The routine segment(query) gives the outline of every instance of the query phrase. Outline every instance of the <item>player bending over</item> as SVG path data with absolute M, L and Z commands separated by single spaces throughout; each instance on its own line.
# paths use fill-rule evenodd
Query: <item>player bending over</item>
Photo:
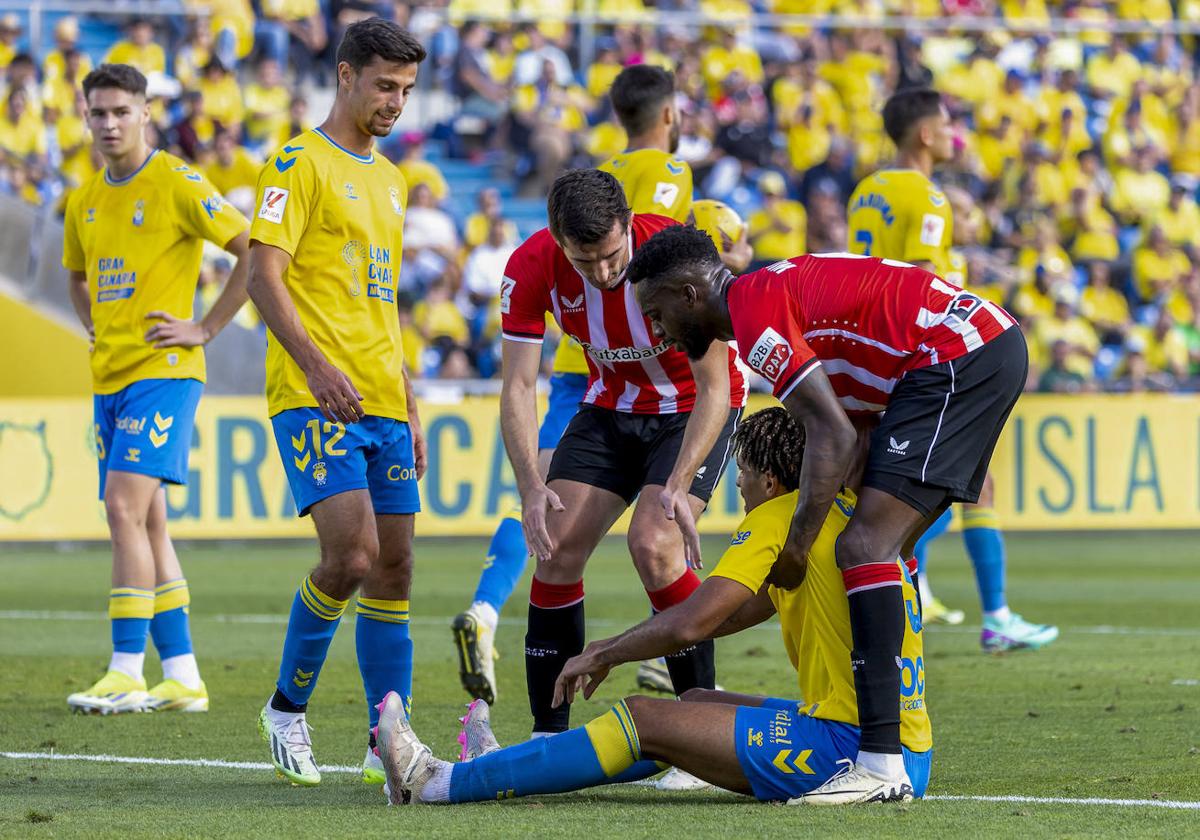
M 696 357 L 707 353 L 712 341 L 735 340 L 746 363 L 772 383 L 775 395 L 805 428 L 807 452 L 793 521 L 770 581 L 792 589 L 804 579 L 807 557 L 847 473 L 857 436 L 849 415 L 884 415 L 872 435 L 857 510 L 835 548 L 849 602 L 861 748 L 854 770 L 829 782 L 805 801 L 824 804 L 906 800 L 912 786 L 901 757 L 900 708 L 895 701 L 903 678 L 900 656 L 907 621 L 902 578 L 893 561 L 899 551 L 908 558 L 916 539 L 953 501 L 977 501 L 994 447 L 1027 378 L 1027 349 L 1013 318 L 1003 309 L 907 263 L 847 254 L 802 255 L 737 278 L 722 266 L 709 238 L 691 228 L 660 231 L 636 252 L 627 272 L 641 307 L 659 334 Z
M 566 664 L 556 686 L 556 700 L 569 700 L 580 687 L 589 698 L 614 666 L 676 651 L 703 639 L 736 633 L 778 613 L 786 651 L 799 679 L 799 693 L 807 702 L 695 689 L 678 701 L 631 696 L 581 728 L 497 750 L 486 721 L 487 706 L 478 703 L 466 721 L 468 761 L 457 764 L 435 759 L 409 726 L 400 697 L 390 693 L 383 703 L 378 739 L 391 803 L 457 803 L 570 791 L 606 783 L 633 781 L 659 772 L 662 763 L 677 766 L 715 785 L 766 801 L 784 801 L 807 793 L 852 765 L 859 743 L 854 679 L 850 663 L 852 636 L 847 603 L 834 547 L 854 511 L 855 497 L 848 489 L 838 494 L 812 546 L 808 573 L 803 583 L 790 592 L 764 583 L 786 539 L 797 500 L 804 450 L 804 430 L 783 408 L 769 408 L 748 418 L 734 435 L 738 482 L 747 513 L 715 570 L 689 598 L 614 638 L 595 642 Z M 921 626 L 916 592 L 902 564 L 894 559 L 906 606 L 901 683 L 897 696 L 905 761 L 914 796 L 922 796 L 929 780 L 932 737 L 925 703 Z

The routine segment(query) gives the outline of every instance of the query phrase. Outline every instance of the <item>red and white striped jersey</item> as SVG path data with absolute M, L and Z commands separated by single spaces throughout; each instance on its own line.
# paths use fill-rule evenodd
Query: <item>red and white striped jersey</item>
M 642 315 L 631 284 L 623 281 L 611 290 L 600 290 L 589 284 L 571 264 L 545 228 L 527 239 L 510 258 L 500 289 L 503 339 L 541 344 L 544 335 L 546 313 L 551 312 L 562 331 L 576 339 L 584 349 L 589 369 L 589 386 L 583 402 L 624 413 L 658 415 L 688 412 L 693 408 L 696 387 L 687 355 L 653 336 L 650 322 Z M 658 231 L 677 223 L 672 219 L 650 214 L 634 214 L 630 229 L 630 252 Z M 730 407 L 743 407 L 746 396 L 746 381 L 737 365 L 737 352 L 730 348 Z
M 898 261 L 847 254 L 810 254 L 783 261 L 731 281 L 725 290 L 734 333 L 747 365 L 772 383 L 775 395 L 782 400 L 819 364 L 823 368 L 844 410 L 855 412 L 876 412 L 884 410 L 898 381 L 907 371 L 956 359 L 989 342 L 1016 323 L 1006 311 L 922 269 Z

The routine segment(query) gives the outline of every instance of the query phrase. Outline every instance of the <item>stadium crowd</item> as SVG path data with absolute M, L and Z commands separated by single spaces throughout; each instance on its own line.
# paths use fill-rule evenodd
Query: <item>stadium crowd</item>
M 54 49 L 35 57 L 18 16 L 0 17 L 0 191 L 37 205 L 62 208 L 65 195 L 96 169 L 77 84 L 97 61 L 133 63 L 151 78 L 154 143 L 200 166 L 231 203 L 250 215 L 259 162 L 310 123 L 307 93 L 330 83 L 331 46 L 352 21 L 377 14 L 404 22 L 429 46 L 432 60 L 420 86 L 452 96 L 454 114 L 427 134 L 401 133 L 382 143 L 410 183 L 401 302 L 409 357 L 423 375 L 455 379 L 496 373 L 499 277 L 520 236 L 505 211 L 505 201 L 540 197 L 564 166 L 593 166 L 625 148 L 605 92 L 624 65 L 646 61 L 675 70 L 682 121 L 678 154 L 692 165 L 698 196 L 722 200 L 743 215 L 758 266 L 807 251 L 846 251 L 846 203 L 857 180 L 887 162 L 893 151 L 883 130 L 880 105 L 897 86 L 928 83 L 943 92 L 957 131 L 955 160 L 936 175 L 954 211 L 955 280 L 1017 314 L 1031 344 L 1030 390 L 1142 392 L 1200 388 L 1200 82 L 1195 73 L 1200 37 L 1155 30 L 1171 19 L 1200 22 L 1200 0 L 891 0 L 705 0 L 644 5 L 642 0 L 596 0 L 595 14 L 622 22 L 597 26 L 594 39 L 563 18 L 577 11 L 572 0 L 464 0 L 424 5 L 358 0 L 230 0 L 188 0 L 208 16 L 126 20 L 125 37 L 97 56 L 79 49 L 80 20 L 60 17 L 53 28 Z M 990 17 L 999 25 L 984 32 L 891 32 L 865 22 L 846 29 L 818 29 L 791 23 L 752 28 L 753 13 Z M 438 166 L 454 157 L 488 166 L 497 184 L 476 191 L 472 213 Z M 213 300 L 232 264 L 215 254 L 201 279 L 201 301 Z M 699 13 L 707 22 L 666 23 L 649 21 L 656 9 Z M 1053 34 L 1051 17 L 1096 25 L 1073 34 Z M 1144 24 L 1141 34 L 1111 34 L 1110 22 Z M 245 311 L 237 323 L 260 330 L 253 312 Z

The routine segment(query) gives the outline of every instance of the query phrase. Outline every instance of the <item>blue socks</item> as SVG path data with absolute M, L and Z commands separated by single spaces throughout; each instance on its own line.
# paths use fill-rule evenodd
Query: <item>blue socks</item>
M 366 598 L 359 596 L 357 604 L 356 645 L 358 661 L 368 707 L 370 727 L 378 725 L 379 712 L 376 707 L 388 692 L 395 691 L 402 697 L 406 713 L 411 717 L 412 700 L 413 645 L 409 632 L 409 601 Z
M 154 615 L 149 628 L 152 639 L 161 659 L 165 660 L 192 653 L 193 649 L 190 633 L 188 610 L 190 599 L 189 589 L 185 579 L 177 579 L 157 586 L 155 590 L 154 607 Z
M 492 606 L 498 614 L 514 590 L 524 571 L 528 557 L 528 553 L 520 518 L 520 511 L 516 510 L 507 514 L 498 527 L 489 546 L 487 558 L 473 600 L 485 602 Z
M 664 767 L 655 762 L 641 759 L 639 738 L 625 702 L 621 701 L 607 712 L 584 726 L 549 737 L 533 739 L 486 755 L 472 761 L 453 765 L 448 799 L 452 803 L 493 800 L 520 796 L 567 792 L 597 785 L 640 780 L 661 771 Z
M 963 540 L 974 569 L 978 589 L 984 614 L 1000 610 L 1006 606 L 1006 562 L 1004 538 L 998 527 L 998 518 L 992 508 L 964 507 L 963 512 Z
M 329 647 L 348 600 L 337 600 L 319 590 L 309 576 L 302 583 L 293 602 L 283 649 L 277 686 L 278 694 L 283 696 L 298 710 L 303 711 L 314 689 Z M 284 712 L 294 709 L 279 709 Z

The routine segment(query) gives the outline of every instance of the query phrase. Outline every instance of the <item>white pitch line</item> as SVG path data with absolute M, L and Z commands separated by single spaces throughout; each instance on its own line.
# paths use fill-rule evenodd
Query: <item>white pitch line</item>
M 1135 627 L 1099 625 L 1088 626 L 1062 627 L 1063 632 L 1070 634 L 1111 636 L 1200 637 L 1200 628 L 1158 627 Z M 101 621 L 108 621 L 107 611 L 0 610 L 0 620 Z M 289 616 L 285 614 L 203 614 L 191 613 L 191 621 L 237 624 L 258 624 L 285 625 Z M 454 616 L 416 615 L 409 620 L 416 626 L 446 626 L 453 620 Z M 978 634 L 981 628 L 977 626 L 944 627 L 938 626 L 930 629 L 936 634 Z M 610 619 L 589 619 L 587 625 L 600 628 L 627 628 L 629 623 Z M 501 626 L 525 627 L 526 621 L 519 618 L 500 618 Z M 749 629 L 778 631 L 778 622 L 771 621 Z
M 0 758 L 20 760 L 74 761 L 136 765 L 175 766 L 245 770 L 272 770 L 274 765 L 263 762 L 232 761 L 216 759 L 172 759 L 130 756 L 71 754 L 48 752 L 16 752 L 0 751 Z M 974 795 L 930 795 L 927 799 L 934 801 L 945 801 L 1100 806 L 1135 807 L 1150 807 L 1181 810 L 1200 810 L 1200 802 L 1148 799 L 1041 797 L 1012 795 L 998 796 Z M 330 773 L 359 774 L 362 767 L 346 765 L 321 765 L 321 771 Z

